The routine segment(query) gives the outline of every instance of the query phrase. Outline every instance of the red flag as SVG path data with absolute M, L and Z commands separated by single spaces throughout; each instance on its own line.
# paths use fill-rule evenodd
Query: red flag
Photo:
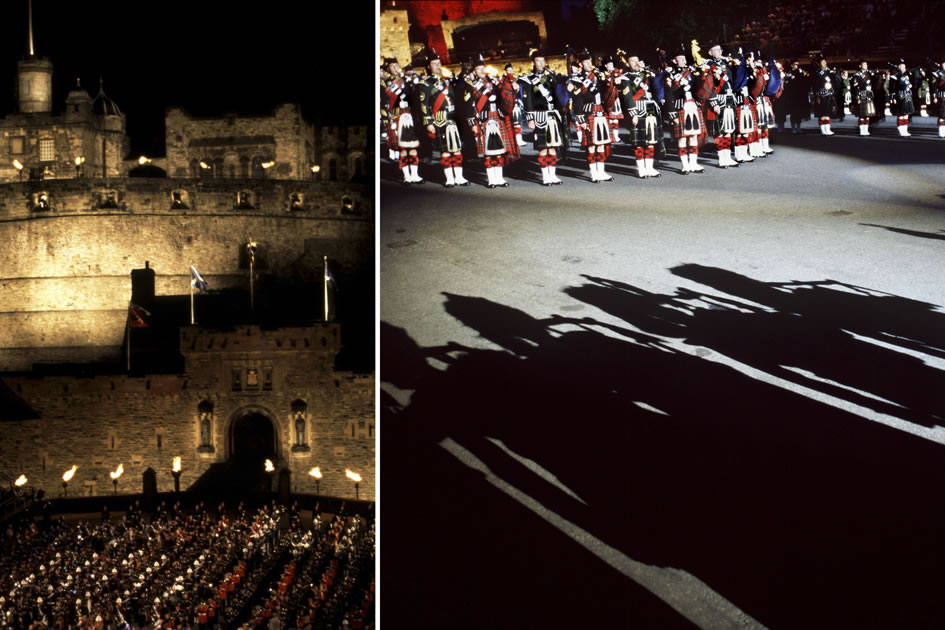
M 135 328 L 149 327 L 150 325 L 143 317 L 150 317 L 152 314 L 142 307 L 129 302 L 128 320 L 129 326 Z

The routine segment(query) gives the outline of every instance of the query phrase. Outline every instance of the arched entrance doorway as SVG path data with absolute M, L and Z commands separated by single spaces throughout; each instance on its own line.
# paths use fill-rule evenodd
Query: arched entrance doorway
M 268 490 L 270 480 L 264 468 L 265 459 L 269 459 L 276 463 L 278 454 L 277 449 L 278 442 L 274 425 L 269 416 L 257 409 L 247 409 L 235 416 L 230 426 L 229 445 L 229 466 L 231 479 L 234 485 L 241 486 L 249 490 Z

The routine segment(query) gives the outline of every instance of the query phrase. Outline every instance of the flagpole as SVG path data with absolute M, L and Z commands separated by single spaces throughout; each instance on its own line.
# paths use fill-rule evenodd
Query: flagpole
M 195 325 L 194 306 L 194 294 L 193 290 L 194 280 L 193 267 L 191 263 L 191 271 L 190 294 L 190 307 L 191 325 Z
M 130 336 L 131 327 L 129 319 L 128 314 L 126 314 L 126 325 L 127 337 L 126 341 L 127 351 L 127 370 L 130 374 L 131 353 Z
M 328 315 L 329 309 L 328 302 L 327 279 L 327 256 L 328 255 L 324 256 L 323 279 L 324 301 L 324 319 L 326 323 L 328 320 Z
M 250 255 L 250 287 L 251 309 L 251 313 L 255 312 L 254 311 L 254 255 Z

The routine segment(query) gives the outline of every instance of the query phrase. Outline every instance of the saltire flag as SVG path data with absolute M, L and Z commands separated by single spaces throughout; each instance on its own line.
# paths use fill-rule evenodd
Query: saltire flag
M 191 287 L 198 289 L 202 293 L 208 291 L 208 286 L 207 282 L 203 279 L 199 272 L 191 264 Z
M 133 328 L 139 328 L 148 327 L 151 325 L 143 318 L 151 316 L 151 313 L 142 307 L 134 304 L 135 303 L 129 303 L 128 320 L 129 326 Z

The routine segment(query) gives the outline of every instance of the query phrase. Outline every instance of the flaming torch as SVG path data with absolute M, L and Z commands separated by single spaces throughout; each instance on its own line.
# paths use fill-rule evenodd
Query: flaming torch
M 25 474 L 21 474 L 15 481 L 14 483 L 16 487 L 24 486 L 27 482 L 27 478 Z
M 314 478 L 316 482 L 316 494 L 320 494 L 320 479 L 322 478 L 322 474 L 320 471 L 319 467 L 315 467 L 310 470 L 308 474 Z
M 123 474 L 123 464 L 119 463 L 118 467 L 114 472 L 110 472 L 109 474 L 113 482 L 114 488 L 114 493 L 117 495 L 118 478 Z
M 70 469 L 65 472 L 62 477 L 63 481 L 63 496 L 67 496 L 67 489 L 68 483 L 73 477 L 77 469 L 77 465 L 73 465 Z
M 174 456 L 173 461 L 172 474 L 174 478 L 175 493 L 179 493 L 179 481 L 181 473 L 181 456 Z
M 356 501 L 359 497 L 359 484 L 362 479 L 360 475 L 354 472 L 349 469 L 345 469 L 345 475 L 355 483 L 356 495 Z
M 265 470 L 267 474 L 267 478 L 268 482 L 267 486 L 267 490 L 270 491 L 272 490 L 272 474 L 275 469 L 273 463 L 270 459 L 265 459 Z

